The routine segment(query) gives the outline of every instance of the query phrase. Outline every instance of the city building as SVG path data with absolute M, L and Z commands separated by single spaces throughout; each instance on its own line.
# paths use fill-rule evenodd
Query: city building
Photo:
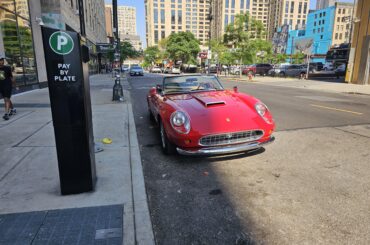
M 303 29 L 305 28 L 307 16 L 309 11 L 309 7 L 310 1 L 308 0 L 270 0 L 270 8 L 269 12 L 270 14 L 268 32 L 268 39 L 272 40 L 274 34 L 278 28 L 284 25 L 289 25 L 289 29 L 292 30 Z
M 33 3 L 29 5 L 27 0 L 0 0 L 0 54 L 6 56 L 8 64 L 12 66 L 17 84 L 22 87 L 30 87 L 35 88 L 45 86 L 47 79 L 44 52 L 40 24 L 56 29 L 80 32 L 79 15 L 77 0 L 66 1 L 64 0 L 39 0 L 29 1 Z M 89 63 L 91 73 L 97 72 L 97 55 L 95 52 L 95 43 L 106 42 L 106 33 L 104 19 L 104 11 L 99 11 L 104 9 L 104 0 L 99 0 L 95 1 L 89 0 L 84 0 L 84 10 L 86 33 L 86 39 L 85 43 L 89 47 L 91 60 Z
M 147 46 L 153 46 L 158 44 L 160 40 L 168 37 L 171 33 L 175 33 L 189 31 L 193 33 L 198 40 L 199 38 L 201 45 L 201 49 L 205 49 L 208 44 L 209 27 L 210 25 L 208 18 L 209 5 L 208 0 L 199 0 L 195 1 L 187 0 L 145 0 L 146 24 L 146 32 Z
M 353 25 L 351 48 L 347 70 L 346 79 L 347 82 L 357 84 L 370 85 L 370 25 L 369 21 L 370 17 L 370 5 L 368 0 L 357 0 L 354 17 L 351 22 Z
M 346 43 L 348 47 L 351 28 L 350 22 L 352 18 L 353 4 L 347 3 L 335 3 L 333 6 L 312 11 L 308 14 L 305 30 L 293 30 L 289 31 L 286 54 L 290 55 L 296 53 L 295 47 L 301 45 L 302 42 L 307 42 L 310 38 L 312 41 L 312 47 L 310 51 L 312 54 L 312 59 L 315 61 L 325 62 L 326 55 L 331 48 L 338 48 L 339 46 L 344 47 Z M 340 62 L 346 62 L 345 59 Z
M 334 5 L 336 9 L 335 13 L 334 22 L 333 34 L 332 45 L 339 45 L 343 43 L 349 43 L 350 39 L 351 25 L 353 10 L 354 5 L 351 3 L 344 3 L 336 2 Z
M 131 44 L 135 50 L 140 51 L 138 50 L 142 50 L 142 43 L 140 37 L 141 36 L 136 35 L 132 35 L 126 34 L 128 35 L 120 35 L 120 41 L 123 42 L 125 41 L 131 43 Z
M 317 0 L 316 5 L 316 10 L 322 9 L 332 6 L 334 6 L 337 1 L 338 0 Z
M 136 25 L 137 27 L 136 14 L 136 8 L 131 6 L 126 6 L 119 5 L 117 8 L 118 31 L 118 35 L 121 41 L 125 40 L 126 41 L 131 43 L 136 50 L 141 50 L 142 48 L 142 43 L 138 34 L 137 36 L 137 30 Z M 111 14 L 113 15 L 113 9 L 112 5 L 108 4 L 105 6 L 111 10 Z
M 105 18 L 106 30 L 106 34 L 108 38 L 112 38 L 113 36 L 113 26 L 112 7 L 106 5 L 105 8 Z M 108 41 L 109 43 L 109 40 Z
M 235 15 L 244 13 L 248 12 L 251 17 L 262 22 L 266 31 L 270 30 L 269 29 L 269 22 L 270 4 L 270 0 L 212 0 L 212 16 L 213 18 L 211 24 L 211 37 L 217 39 L 222 39 L 225 32 L 227 25 L 234 22 Z

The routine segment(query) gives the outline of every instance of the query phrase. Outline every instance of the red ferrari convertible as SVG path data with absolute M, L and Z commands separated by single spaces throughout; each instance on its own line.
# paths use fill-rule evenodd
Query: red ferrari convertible
M 249 95 L 238 92 L 236 87 L 233 91 L 225 90 L 217 78 L 212 76 L 191 75 L 193 76 L 181 76 L 165 77 L 162 84 L 150 89 L 147 99 L 150 116 L 160 125 L 161 146 L 165 154 L 171 154 L 177 152 L 183 155 L 213 155 L 245 152 L 258 149 L 265 145 L 274 141 L 273 131 L 276 125 L 267 106 L 257 99 Z

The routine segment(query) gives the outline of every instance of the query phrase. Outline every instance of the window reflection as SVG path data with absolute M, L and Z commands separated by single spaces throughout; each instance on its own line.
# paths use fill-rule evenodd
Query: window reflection
M 16 13 L 21 16 L 28 19 L 29 17 L 29 13 L 27 0 L 15 0 L 15 3 Z
M 21 50 L 22 62 L 24 69 L 24 77 L 26 85 L 30 84 L 37 83 L 35 67 L 34 53 L 33 48 L 32 35 L 31 31 L 30 24 L 28 21 L 18 17 L 18 28 L 20 40 Z
M 1 0 L 0 3 L 0 7 L 2 7 L 8 10 L 13 12 L 15 11 L 14 0 Z M 1 19 L 1 14 L 0 17 Z

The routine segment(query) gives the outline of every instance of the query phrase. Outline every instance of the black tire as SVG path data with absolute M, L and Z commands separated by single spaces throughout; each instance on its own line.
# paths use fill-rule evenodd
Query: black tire
M 173 143 L 168 140 L 163 124 L 161 120 L 159 120 L 160 132 L 161 142 L 161 146 L 163 153 L 167 155 L 171 155 L 176 153 L 176 147 Z
M 279 75 L 281 77 L 285 77 L 285 73 L 284 72 L 280 72 Z
M 148 109 L 149 117 L 150 121 L 155 122 L 155 118 L 148 105 Z

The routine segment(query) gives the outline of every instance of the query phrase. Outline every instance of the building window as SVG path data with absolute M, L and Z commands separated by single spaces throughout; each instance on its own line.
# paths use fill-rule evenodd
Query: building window
M 322 24 L 324 25 L 325 24 L 325 20 L 322 20 Z
M 337 22 L 340 22 L 340 17 L 337 17 Z
M 154 42 L 157 43 L 158 43 L 158 30 L 155 30 L 154 33 Z
M 323 12 L 323 16 L 325 17 L 326 16 L 326 12 Z
M 342 13 L 345 14 L 345 10 L 344 8 Z
M 339 34 L 339 39 L 342 39 L 343 35 L 342 37 L 342 33 Z
M 164 39 L 165 37 L 165 31 L 161 31 L 161 39 Z
M 285 13 L 288 13 L 289 11 L 289 1 L 286 1 L 285 9 Z
M 341 14 L 341 9 L 339 7 L 338 12 L 338 14 Z
M 324 27 L 321 27 L 321 32 L 324 32 Z
M 244 0 L 240 0 L 240 9 L 243 10 L 244 8 L 245 1 Z
M 317 33 L 316 32 L 316 29 L 313 29 L 313 34 Z
M 178 24 L 182 24 L 182 10 L 178 10 Z
M 304 8 L 303 12 L 306 13 L 307 13 L 307 2 L 304 3 Z
M 225 27 L 228 26 L 228 16 L 226 13 L 224 23 Z
M 158 9 L 154 9 L 154 23 L 157 24 L 158 24 Z
M 335 40 L 338 40 L 338 33 L 335 33 Z
M 290 13 L 294 13 L 294 1 L 292 1 L 291 4 Z
M 321 34 L 320 39 L 323 39 L 323 35 L 322 36 Z
M 176 15 L 175 10 L 171 10 L 171 24 L 175 24 L 176 19 Z
M 235 0 L 232 0 L 231 8 L 233 8 L 234 10 L 235 6 Z
M 164 24 L 165 22 L 165 10 L 163 9 L 160 11 L 161 15 L 161 23 Z
M 229 0 L 225 0 L 225 8 L 229 8 Z

